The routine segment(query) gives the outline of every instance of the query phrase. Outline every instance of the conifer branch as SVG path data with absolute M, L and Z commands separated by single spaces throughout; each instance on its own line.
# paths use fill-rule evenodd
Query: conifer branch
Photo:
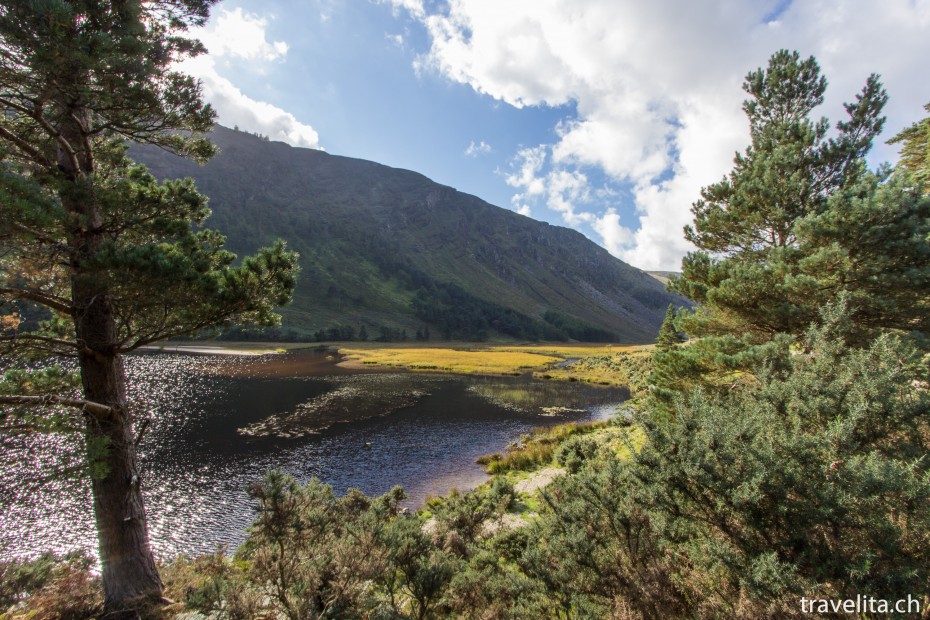
M 0 137 L 10 142 L 31 159 L 31 160 L 49 170 L 55 167 L 53 163 L 38 150 L 22 139 L 2 126 L 0 126 Z
M 99 416 L 109 416 L 115 414 L 115 408 L 91 401 L 50 395 L 35 396 L 19 395 L 6 395 L 0 397 L 0 404 L 11 405 L 40 406 L 47 406 L 60 405 L 77 408 L 92 414 Z
M 25 299 L 34 302 L 70 316 L 74 314 L 75 310 L 73 306 L 67 301 L 62 298 L 37 291 L 29 289 L 10 287 L 0 287 L 0 296 L 7 296 L 14 299 Z

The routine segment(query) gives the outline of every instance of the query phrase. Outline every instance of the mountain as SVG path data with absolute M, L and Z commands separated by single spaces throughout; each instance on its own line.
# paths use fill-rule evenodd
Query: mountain
M 648 274 L 664 284 L 668 283 L 671 277 L 676 276 L 681 276 L 680 272 L 672 271 L 647 271 Z
M 522 339 L 572 339 L 597 341 L 652 342 L 670 302 L 684 303 L 667 293 L 655 278 L 620 261 L 576 231 L 536 221 L 434 182 L 421 174 L 311 149 L 297 148 L 218 125 L 211 137 L 221 152 L 203 167 L 153 147 L 134 145 L 129 154 L 161 178 L 194 177 L 200 190 L 210 197 L 211 216 L 206 224 L 228 235 L 227 247 L 241 256 L 280 237 L 301 254 L 302 271 L 292 304 L 283 310 L 283 329 L 307 335 L 320 331 L 344 335 L 363 326 L 371 338 L 430 332 L 433 338 L 480 339 L 502 335 Z

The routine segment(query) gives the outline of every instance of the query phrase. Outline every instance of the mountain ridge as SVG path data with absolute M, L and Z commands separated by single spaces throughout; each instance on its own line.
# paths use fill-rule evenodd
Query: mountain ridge
M 211 136 L 221 152 L 203 167 L 153 147 L 134 145 L 129 154 L 161 178 L 193 177 L 214 211 L 206 224 L 227 235 L 227 247 L 239 254 L 248 253 L 280 236 L 301 253 L 302 272 L 293 304 L 282 311 L 285 328 L 304 334 L 350 326 L 365 328 L 373 336 L 431 328 L 436 336 L 481 339 L 499 334 L 526 339 L 577 339 L 646 342 L 654 339 L 668 303 L 685 303 L 669 293 L 651 276 L 619 260 L 577 231 L 540 222 L 437 183 L 419 173 L 364 160 L 269 141 L 244 132 L 217 126 Z

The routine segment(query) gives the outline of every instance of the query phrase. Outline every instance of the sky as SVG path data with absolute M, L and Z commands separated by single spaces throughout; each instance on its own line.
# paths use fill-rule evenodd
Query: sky
M 690 247 L 681 234 L 702 187 L 718 181 L 732 168 L 734 154 L 749 145 L 748 123 L 741 110 L 743 78 L 781 48 L 816 57 L 829 83 L 824 104 L 814 113 L 836 122 L 844 118 L 843 102 L 853 101 L 871 73 L 879 73 L 890 97 L 885 130 L 869 157 L 871 167 L 897 160 L 897 149 L 884 141 L 925 115 L 923 105 L 930 101 L 930 0 L 438 0 L 228 0 L 216 5 L 207 26 L 193 33 L 205 43 L 210 53 L 182 63 L 179 68 L 199 78 L 221 124 L 267 135 L 271 139 L 420 172 L 434 180 L 535 219 L 576 229 L 621 259 L 641 269 L 676 270 Z

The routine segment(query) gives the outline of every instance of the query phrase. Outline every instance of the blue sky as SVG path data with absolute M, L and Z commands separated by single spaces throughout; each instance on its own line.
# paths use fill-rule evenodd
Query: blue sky
M 198 33 L 211 53 L 181 66 L 203 80 L 205 97 L 218 109 L 220 122 L 295 144 L 414 170 L 497 205 L 555 224 L 574 227 L 622 259 L 644 269 L 676 269 L 688 246 L 680 234 L 700 187 L 720 179 L 749 138 L 740 107 L 742 77 L 780 47 L 816 55 L 831 84 L 822 113 L 835 121 L 841 117 L 843 101 L 851 100 L 872 71 L 880 73 L 891 97 L 886 137 L 922 116 L 921 105 L 930 100 L 930 82 L 912 79 L 927 72 L 924 64 L 930 50 L 930 0 L 844 1 L 737 0 L 697 2 L 616 0 L 380 0 L 232 0 L 217 5 L 208 26 Z M 895 150 L 879 144 L 872 163 L 894 159 Z

